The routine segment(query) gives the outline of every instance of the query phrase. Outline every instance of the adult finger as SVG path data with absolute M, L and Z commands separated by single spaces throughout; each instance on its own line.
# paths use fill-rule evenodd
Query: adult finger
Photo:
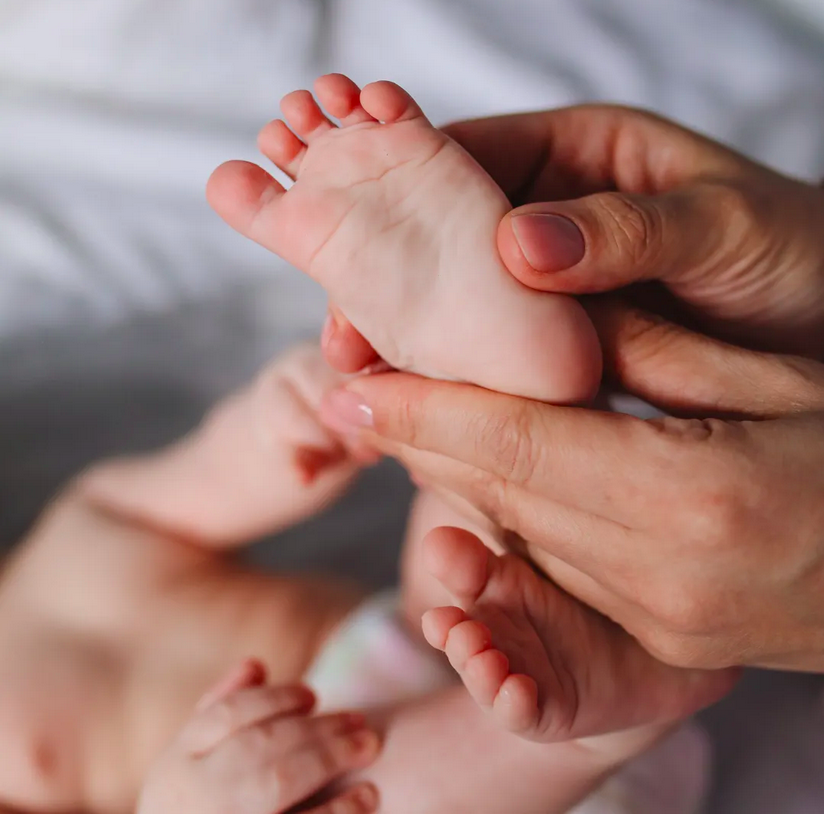
M 731 151 L 706 138 L 648 112 L 612 105 L 584 105 L 548 111 L 494 117 L 456 123 L 443 130 L 465 148 L 499 184 L 515 206 L 533 202 L 566 199 L 613 189 L 639 194 L 648 194 L 666 191 L 701 172 L 724 172 L 741 166 L 743 160 Z
M 765 242 L 764 232 L 755 226 L 760 217 L 744 192 L 719 181 L 707 180 L 654 195 L 617 191 L 601 192 L 574 200 L 531 204 L 509 213 L 499 227 L 498 243 L 502 258 L 514 277 L 532 288 L 563 293 L 585 294 L 614 290 L 640 281 L 661 280 L 674 290 L 710 276 L 714 270 L 724 270 L 738 263 L 756 262 Z
M 452 459 L 514 488 L 519 488 L 627 525 L 634 524 L 640 498 L 650 500 L 648 483 L 662 483 L 661 478 L 648 471 L 670 466 L 673 453 L 667 435 L 647 423 L 629 416 L 565 407 L 551 406 L 466 385 L 431 381 L 403 374 L 388 374 L 357 379 L 327 397 L 321 415 L 328 423 L 364 433 L 364 440 L 380 445 L 381 440 Z
M 755 352 L 712 339 L 638 309 L 617 298 L 594 298 L 587 303 L 587 309 L 597 329 L 604 353 L 606 374 L 628 391 L 672 414 L 706 416 L 733 416 L 759 419 L 776 417 L 797 412 L 824 409 L 824 365 L 806 359 Z

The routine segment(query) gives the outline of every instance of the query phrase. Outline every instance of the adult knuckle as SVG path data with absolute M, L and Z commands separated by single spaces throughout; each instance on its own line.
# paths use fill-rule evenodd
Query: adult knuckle
M 756 467 L 743 450 L 727 446 L 710 450 L 695 467 L 696 475 L 691 481 L 685 506 L 687 513 L 683 520 L 689 532 L 688 541 L 691 545 L 715 551 L 734 551 L 754 529 L 758 522 L 759 510 L 763 498 L 767 497 L 764 485 Z
M 752 523 L 752 499 L 760 487 L 757 469 L 741 441 L 739 428 L 727 422 L 714 419 L 682 419 L 666 418 L 652 422 L 659 433 L 659 475 L 665 484 L 666 503 L 671 524 L 678 538 L 692 549 L 727 547 L 738 541 L 744 528 Z
M 711 597 L 707 597 L 702 588 L 685 580 L 672 579 L 663 582 L 661 586 L 645 604 L 645 608 L 670 635 L 675 637 L 699 635 L 705 631 L 711 619 L 713 603 Z
M 706 182 L 703 189 L 717 220 L 724 225 L 717 233 L 718 244 L 716 252 L 736 259 L 737 263 L 767 260 L 770 253 L 776 249 L 768 237 L 773 234 L 772 205 L 759 186 L 737 178 Z
M 656 659 L 671 666 L 686 669 L 693 669 L 705 667 L 705 660 L 701 646 L 691 637 L 671 631 L 663 627 L 657 626 L 648 631 L 641 639 L 644 648 Z
M 764 205 L 761 197 L 757 194 L 753 186 L 736 179 L 713 183 L 709 184 L 709 191 L 718 210 L 724 217 L 726 224 L 734 229 L 738 226 L 743 229 L 749 230 L 761 220 L 764 214 Z
M 633 310 L 626 313 L 624 318 L 612 328 L 613 363 L 616 374 L 621 381 L 633 382 L 637 386 L 646 383 L 655 386 L 667 375 L 672 363 L 673 354 L 678 352 L 678 343 L 683 341 L 680 330 L 672 324 L 650 313 L 639 310 Z
M 522 484 L 529 482 L 534 476 L 540 459 L 540 446 L 533 441 L 532 432 L 532 412 L 526 407 L 520 406 L 507 413 L 482 417 L 473 429 L 473 434 L 485 457 L 491 461 L 491 468 L 498 477 L 509 483 Z
M 654 207 L 643 206 L 638 198 L 620 193 L 603 193 L 600 199 L 601 214 L 617 253 L 624 261 L 640 265 L 648 265 L 661 252 L 662 222 L 658 210 Z

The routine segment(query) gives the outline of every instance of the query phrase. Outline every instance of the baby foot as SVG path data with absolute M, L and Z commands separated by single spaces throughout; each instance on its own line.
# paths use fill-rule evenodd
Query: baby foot
M 138 814 L 165 814 L 172 810 L 181 814 L 222 814 L 229 811 L 239 814 L 277 814 L 288 810 L 316 794 L 348 772 L 366 767 L 377 757 L 378 737 L 367 729 L 362 715 L 340 714 L 314 717 L 310 715 L 314 700 L 310 691 L 299 686 L 281 687 L 265 686 L 265 672 L 260 664 L 251 660 L 227 677 L 202 699 L 190 721 L 150 771 L 137 805 Z M 315 814 L 332 814 L 343 811 L 355 814 L 370 814 L 377 809 L 377 792 L 369 784 L 363 784 L 335 795 L 311 811 Z
M 278 120 L 264 128 L 258 141 L 263 152 L 296 183 L 287 191 L 261 168 L 241 161 L 224 164 L 211 177 L 207 193 L 212 206 L 233 228 L 284 258 L 321 284 L 341 310 L 384 360 L 393 366 L 437 378 L 468 381 L 500 391 L 553 402 L 579 402 L 592 396 L 601 377 L 600 351 L 594 329 L 579 303 L 567 297 L 531 292 L 513 279 L 498 257 L 495 238 L 500 220 L 511 207 L 501 189 L 459 145 L 433 127 L 408 93 L 390 82 L 376 82 L 361 90 L 342 75 L 328 75 L 316 82 L 317 97 L 341 125 L 333 125 L 306 90 L 286 95 L 281 106 L 289 126 Z
M 461 606 L 435 609 L 424 616 L 424 634 L 431 645 L 445 652 L 476 703 L 489 709 L 502 726 L 533 741 L 553 742 L 612 732 L 646 724 L 665 723 L 683 718 L 723 697 L 735 683 L 737 672 L 688 670 L 667 666 L 653 658 L 624 630 L 539 576 L 523 561 L 511 555 L 496 557 L 474 535 L 463 530 L 442 528 L 430 533 L 424 554 L 428 567 Z

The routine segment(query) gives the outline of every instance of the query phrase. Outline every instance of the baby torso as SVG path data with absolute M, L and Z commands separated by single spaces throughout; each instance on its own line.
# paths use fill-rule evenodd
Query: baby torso
M 362 599 L 358 591 L 325 582 L 252 574 L 193 547 L 102 517 L 70 498 L 54 508 L 0 573 L 0 804 L 25 812 L 81 812 L 85 814 L 118 814 L 132 811 L 139 785 L 149 763 L 189 715 L 200 694 L 226 669 L 241 659 L 253 655 L 267 662 L 273 682 L 288 682 L 301 678 L 330 632 Z

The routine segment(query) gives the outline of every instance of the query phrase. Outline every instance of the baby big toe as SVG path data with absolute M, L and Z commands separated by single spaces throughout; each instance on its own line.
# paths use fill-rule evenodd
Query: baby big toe
M 241 234 L 266 246 L 267 235 L 255 228 L 261 211 L 272 204 L 284 194 L 285 190 L 275 179 L 261 168 L 251 163 L 240 161 L 231 161 L 220 166 L 212 173 L 207 186 L 207 198 L 211 206 L 224 221 Z
M 425 118 L 421 109 L 412 97 L 402 88 L 394 83 L 386 81 L 381 81 L 367 85 L 361 94 L 361 103 L 366 111 L 379 121 L 389 123 Z
M 490 566 L 490 553 L 484 544 L 472 533 L 463 529 L 442 527 L 434 530 L 428 534 L 423 543 L 423 555 L 426 567 L 460 603 L 469 604 L 473 603 L 485 589 L 489 578 Z

